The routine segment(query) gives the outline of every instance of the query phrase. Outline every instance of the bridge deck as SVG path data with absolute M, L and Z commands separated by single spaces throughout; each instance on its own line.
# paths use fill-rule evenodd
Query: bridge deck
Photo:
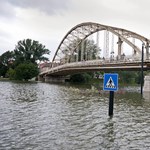
M 76 62 L 64 64 L 53 68 L 47 68 L 40 73 L 40 76 L 47 75 L 67 75 L 82 72 L 104 71 L 108 71 L 123 70 L 132 70 L 130 71 L 140 70 L 141 68 L 141 62 L 139 61 L 128 62 L 124 61 L 117 63 L 119 62 L 113 61 L 104 61 L 106 62 L 99 60 L 95 60 L 91 61 L 88 61 Z M 146 70 L 150 70 L 150 60 L 145 60 L 143 65 L 143 69 Z

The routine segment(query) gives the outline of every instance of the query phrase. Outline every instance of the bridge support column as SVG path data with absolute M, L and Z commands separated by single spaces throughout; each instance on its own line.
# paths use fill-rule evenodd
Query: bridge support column
M 146 46 L 146 60 L 149 60 L 150 59 L 149 56 L 150 58 L 149 54 L 150 56 L 149 47 L 149 43 L 147 43 Z
M 76 53 L 75 58 L 77 63 L 79 60 L 79 52 L 78 43 L 78 39 L 76 42 Z
M 83 61 L 84 57 L 84 41 L 82 41 L 81 46 L 81 52 L 80 61 Z
M 96 52 L 96 59 L 100 58 L 99 57 L 99 32 L 97 32 L 96 43 L 97 47 Z
M 145 75 L 144 82 L 143 92 L 143 96 L 146 100 L 150 100 L 150 74 L 146 76 Z
M 118 59 L 121 59 L 122 48 L 122 44 L 123 42 L 119 36 L 118 40 L 117 45 L 118 43 Z
M 144 84 L 143 91 L 146 92 L 150 92 L 150 74 L 146 76 L 145 76 L 144 80 Z
M 43 76 L 38 76 L 38 81 L 40 81 L 44 82 L 45 80 Z
M 64 83 L 66 78 L 62 76 L 45 76 L 45 82 L 59 83 Z

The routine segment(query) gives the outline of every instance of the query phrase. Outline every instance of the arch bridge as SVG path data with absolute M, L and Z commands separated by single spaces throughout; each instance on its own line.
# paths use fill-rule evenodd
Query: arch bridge
M 94 71 L 99 71 L 104 70 L 102 71 L 119 70 L 137 70 L 141 69 L 142 48 L 144 52 L 144 67 L 143 65 L 144 70 L 150 70 L 150 52 L 149 48 L 150 44 L 150 40 L 143 36 L 134 32 L 121 28 L 104 25 L 97 23 L 90 22 L 86 22 L 77 25 L 70 30 L 63 38 L 58 47 L 55 53 L 51 63 L 46 67 L 42 68 L 41 69 L 39 76 L 43 78 L 46 78 L 50 76 L 63 76 L 81 72 Z

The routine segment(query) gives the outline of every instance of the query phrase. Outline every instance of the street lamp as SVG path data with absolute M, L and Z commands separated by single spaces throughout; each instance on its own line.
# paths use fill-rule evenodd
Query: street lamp
M 144 52 L 144 43 L 142 43 L 142 47 L 141 60 L 141 95 L 143 95 L 143 76 L 144 78 L 143 71 L 143 66 Z

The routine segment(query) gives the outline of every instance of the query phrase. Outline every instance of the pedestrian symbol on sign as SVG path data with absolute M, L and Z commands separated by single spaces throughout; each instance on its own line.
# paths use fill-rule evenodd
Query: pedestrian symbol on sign
M 112 116 L 113 115 L 113 111 L 114 99 L 114 91 L 117 91 L 118 89 L 118 74 L 113 73 L 111 74 L 105 73 L 104 76 L 103 90 L 108 91 L 110 91 L 109 100 L 109 116 Z
M 118 89 L 118 74 L 106 74 L 108 73 L 104 74 L 104 81 L 103 90 L 112 91 L 117 91 Z
M 116 88 L 116 87 L 113 80 L 112 81 L 112 77 L 110 77 L 106 85 L 106 88 Z

